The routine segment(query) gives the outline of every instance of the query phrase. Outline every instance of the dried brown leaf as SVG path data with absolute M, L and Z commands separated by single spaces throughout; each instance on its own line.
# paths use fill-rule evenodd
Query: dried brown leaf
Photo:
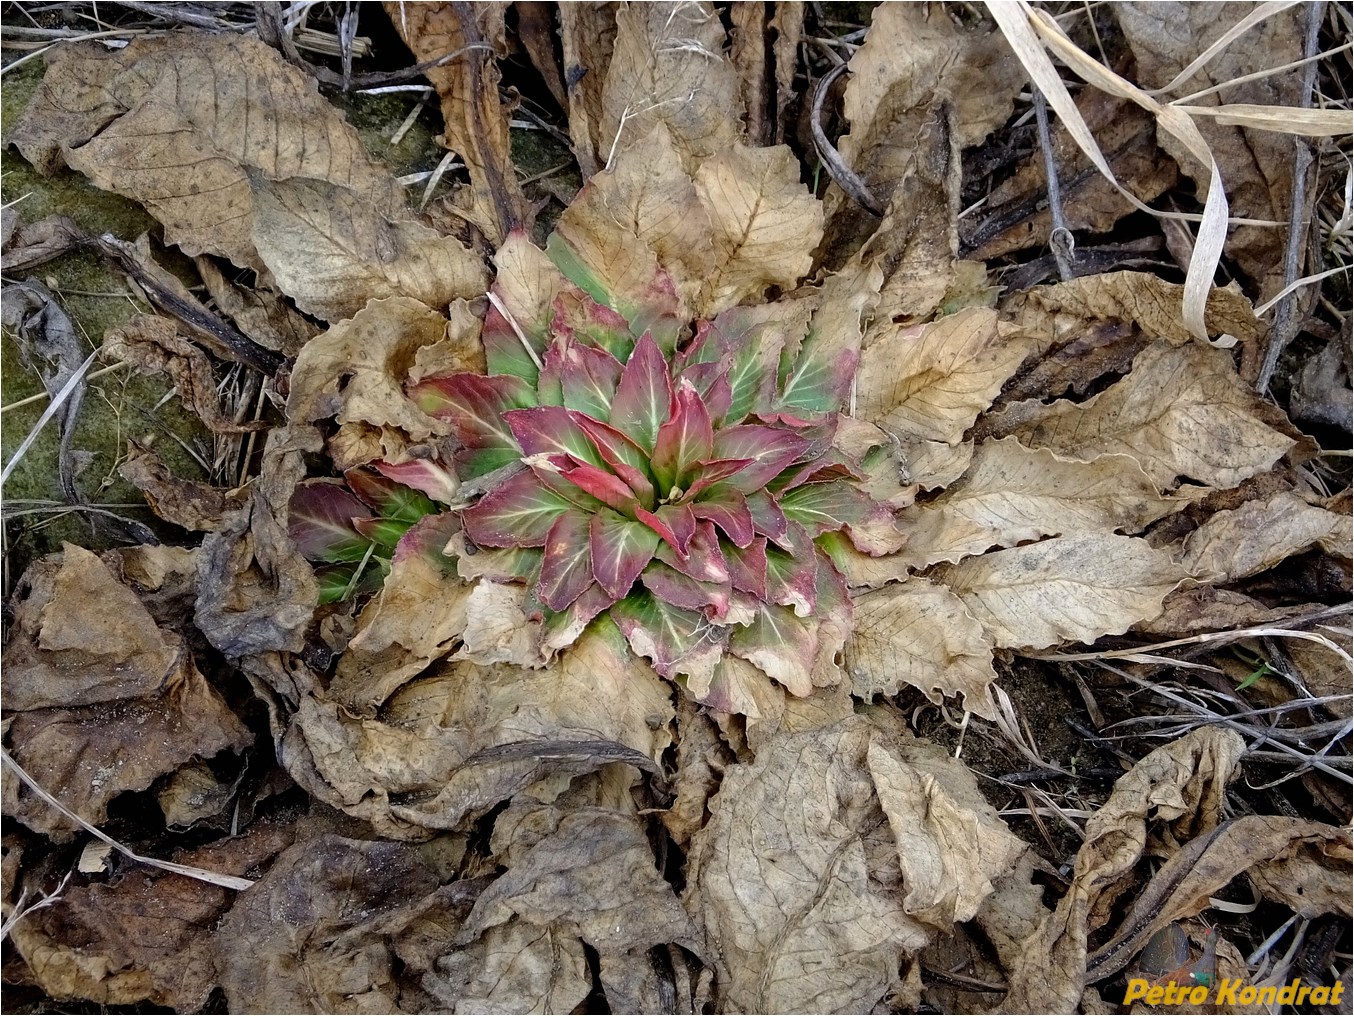
M 1350 517 L 1310 505 L 1293 492 L 1280 492 L 1262 499 L 1248 502 L 1235 510 L 1217 512 L 1188 537 L 1180 553 L 1180 563 L 1195 579 L 1220 584 L 1233 582 L 1272 568 L 1287 558 L 1317 544 L 1329 552 L 1348 558 L 1354 538 Z
M 1004 335 L 994 311 L 971 308 L 931 323 L 905 327 L 884 323 L 868 331 L 857 379 L 855 414 L 905 438 L 957 444 L 982 410 L 988 407 L 1007 378 L 1016 370 L 1028 351 L 1024 342 Z
M 598 160 L 608 166 L 614 153 L 640 145 L 658 121 L 666 124 L 688 171 L 739 140 L 741 114 L 736 71 L 723 54 L 725 34 L 717 12 L 700 0 L 663 0 L 653 3 L 621 6 L 615 15 L 616 35 L 601 97 L 601 114 L 595 149 Z
M 246 287 L 234 284 L 226 278 L 212 258 L 200 255 L 195 261 L 198 273 L 217 309 L 230 319 L 243 334 L 264 348 L 280 352 L 289 357 L 294 357 L 304 345 L 321 330 L 315 323 L 299 312 L 276 291 L 262 286 Z
M 565 4 L 558 7 L 559 29 L 568 95 L 568 124 L 574 153 L 584 180 L 593 177 L 607 160 L 608 150 L 599 136 L 603 117 L 602 95 L 617 31 L 616 13 L 620 5 L 614 2 L 594 2 L 581 4 Z
M 964 708 L 990 719 L 995 715 L 988 686 L 997 679 L 992 663 L 992 643 L 957 595 L 944 586 L 916 577 L 853 598 L 855 631 L 847 646 L 847 668 L 855 695 L 867 701 L 877 694 L 894 695 L 904 686 L 916 687 L 938 704 L 945 695 L 964 694 Z
M 1081 404 L 1059 401 L 1047 406 L 1021 403 L 1004 410 L 991 421 L 998 433 L 1013 434 L 1026 446 L 1046 448 L 1064 457 L 1087 459 L 1106 453 L 1132 455 L 1161 490 L 1172 486 L 1180 476 L 1225 489 L 1271 467 L 1296 442 L 1266 423 L 1258 398 L 1237 377 L 1228 352 L 1195 343 L 1177 347 L 1155 342 L 1137 357 L 1129 376 Z
M 474 49 L 426 73 L 440 97 L 445 132 L 440 143 L 463 159 L 471 178 L 468 200 L 462 203 L 466 215 L 493 244 L 501 243 L 514 228 L 530 230 L 535 214 L 522 192 L 511 157 L 507 110 L 499 99 L 500 74 L 494 57 L 504 49 L 504 14 L 509 4 L 452 2 L 408 4 L 397 2 L 384 5 L 399 33 L 419 61 L 435 60 L 470 46 L 491 46 L 493 51 Z
M 449 950 L 437 958 L 435 970 L 424 974 L 420 985 L 449 1012 L 553 1013 L 575 1011 L 593 989 L 583 943 L 576 935 L 550 927 L 542 927 L 523 921 L 512 921 L 488 928 L 479 938 L 463 947 Z
M 1158 616 L 1165 597 L 1186 575 L 1167 554 L 1136 538 L 1084 532 L 966 559 L 955 565 L 942 566 L 933 577 L 949 586 L 964 602 L 998 648 L 1042 648 L 1067 640 L 1090 643 L 1104 634 L 1121 634 L 1134 624 Z
M 1044 536 L 1078 533 L 1139 532 L 1151 522 L 1184 506 L 1188 501 L 1164 499 L 1134 459 L 1121 455 L 1102 455 L 1089 462 L 1061 458 L 1045 450 L 1030 450 L 1011 437 L 979 445 L 970 470 L 935 499 L 912 511 L 907 519 L 908 543 L 902 552 L 910 565 L 919 569 L 941 561 L 952 562 L 996 548 L 1006 548 Z
M 218 530 L 225 512 L 240 508 L 245 496 L 243 490 L 228 490 L 174 476 L 160 457 L 149 448 L 129 440 L 128 458 L 119 466 L 119 473 L 145 495 L 148 504 L 157 516 L 189 530 L 208 532 Z

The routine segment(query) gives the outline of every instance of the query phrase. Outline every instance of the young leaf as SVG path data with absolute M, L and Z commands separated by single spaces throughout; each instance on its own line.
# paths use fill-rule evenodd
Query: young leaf
M 666 360 L 652 336 L 646 335 L 640 339 L 623 370 L 611 411 L 610 424 L 625 434 L 648 453 L 653 451 L 660 426 L 669 419 L 672 409 L 673 393 Z
M 652 505 L 655 499 L 655 492 L 648 471 L 648 456 L 629 438 L 614 428 L 580 412 L 572 412 L 571 417 L 576 425 L 582 429 L 607 465 L 632 488 L 642 503 Z
M 765 490 L 756 490 L 746 496 L 746 506 L 751 516 L 754 532 L 767 537 L 774 542 L 779 541 L 785 537 L 787 529 L 787 519 L 770 495 Z
M 640 509 L 634 493 L 629 486 L 611 472 L 584 463 L 568 468 L 562 469 L 560 475 L 583 491 L 623 514 L 631 514 Z
M 575 507 L 573 503 L 545 485 L 533 470 L 523 469 L 488 493 L 476 504 L 462 513 L 462 522 L 469 537 L 475 544 L 491 547 L 543 547 L 550 528 L 561 515 Z
M 712 524 L 706 521 L 697 523 L 696 530 L 688 545 L 685 557 L 681 556 L 665 542 L 658 545 L 655 557 L 672 568 L 701 582 L 722 583 L 729 581 L 729 574 L 717 535 Z
M 681 558 L 686 556 L 690 542 L 696 531 L 697 520 L 689 505 L 662 505 L 654 513 L 639 509 L 636 513 L 636 517 L 657 532 L 676 552 Z
M 567 512 L 556 520 L 547 535 L 536 592 L 541 601 L 553 611 L 563 611 L 593 584 L 590 541 L 590 517 L 581 512 Z
M 658 429 L 651 463 L 661 494 L 680 484 L 689 469 L 710 457 L 713 444 L 713 429 L 709 413 L 694 386 L 688 381 L 684 381 L 676 388 L 674 413 Z
M 653 555 L 659 543 L 659 535 L 641 523 L 624 518 L 608 510 L 604 510 L 593 515 L 590 535 L 594 575 L 599 584 L 609 593 L 618 598 L 625 596 Z
M 698 498 L 704 491 L 753 463 L 754 459 L 715 459 L 699 463 L 685 477 L 687 485 L 682 500 L 690 501 Z
M 378 513 L 382 518 L 412 524 L 420 519 L 437 511 L 432 501 L 424 494 L 386 476 L 368 469 L 354 468 L 345 472 L 345 480 L 352 491 Z
M 737 547 L 748 547 L 753 541 L 755 535 L 754 522 L 745 496 L 736 490 L 722 488 L 716 491 L 710 491 L 708 496 L 690 506 L 696 518 L 708 520 L 718 526 Z
M 336 483 L 318 480 L 304 482 L 296 487 L 289 506 L 289 533 L 300 554 L 309 561 L 332 563 L 360 561 L 366 554 L 371 542 L 359 534 L 352 524 L 354 519 L 368 516 L 371 510 L 354 495 Z

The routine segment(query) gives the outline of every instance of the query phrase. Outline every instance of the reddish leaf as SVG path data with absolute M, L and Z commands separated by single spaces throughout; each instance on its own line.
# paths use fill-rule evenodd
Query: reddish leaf
M 713 445 L 713 430 L 710 416 L 695 387 L 687 380 L 677 386 L 671 417 L 658 428 L 651 464 L 661 494 L 682 482 L 687 471 L 699 463 L 710 458 Z
M 454 512 L 446 512 L 427 516 L 412 525 L 400 539 L 393 556 L 392 563 L 399 563 L 411 557 L 422 557 L 435 562 L 449 574 L 455 573 L 455 560 L 447 551 L 448 543 L 460 534 L 461 524 L 458 514 Z
M 741 549 L 734 547 L 725 548 L 725 558 L 733 588 L 752 594 L 759 600 L 764 601 L 768 599 L 767 584 L 767 542 L 765 537 L 757 537 L 747 548 Z
M 663 602 L 648 593 L 636 593 L 615 604 L 611 609 L 611 615 L 630 644 L 633 651 L 649 659 L 655 671 L 666 677 L 672 677 L 683 658 L 704 646 L 703 637 L 709 626 L 703 613 Z
M 546 609 L 543 614 L 542 645 L 552 650 L 562 649 L 576 641 L 590 622 L 617 600 L 594 582 L 561 613 Z
M 713 457 L 717 459 L 751 459 L 756 461 L 729 478 L 728 484 L 746 494 L 762 489 L 787 466 L 798 458 L 809 446 L 809 441 L 797 434 L 787 430 L 755 425 L 740 425 L 722 430 L 715 437 L 713 444 Z
M 729 645 L 729 651 L 752 663 L 796 696 L 807 696 L 813 692 L 812 671 L 816 656 L 817 642 L 815 627 L 811 623 L 796 617 L 792 611 L 782 606 L 764 604 L 758 607 L 757 615 L 749 626 L 734 628 Z
M 563 396 L 564 347 L 562 342 L 553 342 L 546 351 L 536 384 L 537 400 L 536 404 L 540 406 L 563 406 Z
M 572 419 L 582 429 L 607 465 L 630 486 L 642 503 L 653 504 L 655 493 L 647 471 L 648 456 L 639 446 L 615 428 L 579 412 L 572 412 Z
M 536 592 L 543 603 L 554 611 L 563 611 L 593 583 L 591 568 L 590 517 L 581 512 L 570 511 L 558 518 L 547 535 Z
M 729 572 L 720 545 L 718 537 L 711 523 L 703 521 L 697 524 L 695 533 L 688 545 L 686 557 L 682 557 L 665 542 L 659 544 L 654 557 L 680 572 L 702 582 L 723 583 L 729 581 Z
M 746 505 L 751 515 L 754 532 L 767 537 L 773 541 L 780 541 L 786 534 L 787 522 L 786 518 L 769 494 L 763 490 L 758 490 L 746 495 Z
M 609 419 L 623 367 L 618 359 L 604 349 L 597 349 L 571 342 L 564 347 L 561 381 L 563 405 L 602 421 Z
M 503 416 L 504 412 L 536 405 L 536 394 L 522 378 L 511 375 L 484 376 L 464 373 L 455 375 L 425 379 L 409 389 L 409 396 L 427 413 L 452 424 L 454 436 L 461 448 L 456 457 L 458 472 L 464 479 L 479 476 L 518 458 L 520 450 Z
M 564 293 L 555 299 L 552 330 L 556 336 L 571 339 L 575 343 L 607 354 L 618 363 L 629 356 L 634 346 L 635 338 L 626 319 L 620 314 L 580 293 Z
M 753 517 L 748 509 L 748 502 L 744 495 L 735 490 L 722 489 L 695 503 L 691 507 L 696 517 L 708 520 L 718 526 L 737 547 L 748 547 L 753 541 L 755 534 Z
M 604 510 L 593 515 L 590 535 L 594 575 L 599 584 L 609 593 L 618 598 L 625 595 L 653 556 L 659 542 L 659 535 L 641 523 L 624 518 L 610 511 Z
M 643 510 L 636 512 L 636 517 L 652 528 L 683 558 L 687 553 L 689 544 L 696 531 L 697 519 L 688 505 L 662 505 L 654 514 Z
M 688 381 L 695 387 L 704 403 L 712 421 L 717 426 L 724 426 L 731 403 L 732 395 L 726 369 L 719 363 L 696 363 L 682 371 L 677 378 L 678 382 Z
M 715 618 L 723 618 L 727 612 L 730 599 L 729 584 L 701 583 L 659 561 L 653 561 L 645 569 L 641 576 L 642 583 L 661 601 L 681 608 L 705 611 L 708 607 Z
M 411 524 L 427 515 L 435 513 L 437 509 L 429 498 L 422 493 L 371 469 L 355 468 L 345 472 L 345 480 L 352 491 L 383 518 Z
M 370 509 L 353 494 L 337 483 L 319 480 L 305 482 L 297 486 L 292 496 L 289 509 L 289 534 L 301 555 L 309 561 L 333 563 L 360 561 L 367 553 L 371 542 L 359 534 L 353 525 L 353 519 L 370 516 Z
M 731 391 L 731 402 L 725 421 L 732 424 L 739 423 L 757 407 L 770 404 L 781 352 L 787 337 L 784 333 L 788 325 L 783 316 L 767 307 L 735 307 L 721 313 L 711 323 L 712 338 L 726 351 L 727 373 Z
M 383 461 L 372 462 L 372 466 L 388 478 L 424 493 L 434 500 L 447 504 L 455 504 L 459 484 L 454 474 L 445 466 L 433 460 L 415 458 L 403 463 L 394 464 Z
M 356 531 L 377 546 L 377 553 L 389 555 L 410 527 L 411 523 L 395 519 L 370 518 L 353 519 L 353 526 Z
M 818 561 L 811 548 L 801 556 L 793 556 L 779 549 L 771 548 L 766 551 L 766 599 L 771 602 L 791 607 L 798 616 L 805 617 L 812 613 L 816 604 Z
M 588 494 L 624 514 L 628 514 L 639 510 L 637 501 L 631 488 L 615 475 L 603 469 L 584 464 L 579 464 L 569 468 L 563 469 L 560 475 Z
M 585 432 L 574 422 L 573 413 L 561 406 L 541 406 L 533 408 L 514 410 L 503 414 L 525 456 L 560 455 L 594 466 L 601 466 L 603 461 Z
M 859 353 L 854 350 L 835 349 L 820 340 L 816 330 L 811 330 L 800 347 L 794 365 L 783 382 L 780 396 L 776 404 L 777 411 L 803 419 L 813 419 L 838 410 L 850 389 L 851 382 L 855 374 Z
M 714 459 L 699 464 L 688 474 L 687 487 L 682 500 L 693 500 L 710 487 L 756 461 L 751 459 Z
M 623 370 L 611 411 L 610 423 L 647 452 L 653 451 L 660 426 L 670 417 L 673 405 L 673 393 L 666 360 L 652 336 L 645 335 L 638 342 Z
M 469 580 L 482 578 L 494 582 L 505 583 L 534 580 L 538 574 L 542 553 L 541 549 L 519 547 L 499 548 L 481 547 L 467 540 L 464 532 L 454 534 L 447 542 L 446 553 L 455 559 L 456 573 L 463 579 Z
M 543 547 L 550 528 L 561 515 L 575 507 L 573 503 L 545 485 L 533 470 L 522 470 L 489 492 L 476 504 L 462 513 L 462 519 L 467 535 L 475 544 L 492 547 Z

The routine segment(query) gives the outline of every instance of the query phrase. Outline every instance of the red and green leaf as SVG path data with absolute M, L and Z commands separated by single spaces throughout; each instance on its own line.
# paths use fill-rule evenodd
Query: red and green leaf
M 337 482 L 316 480 L 303 482 L 296 487 L 289 506 L 289 534 L 299 553 L 309 561 L 328 563 L 358 562 L 367 554 L 372 542 L 361 535 L 353 525 L 355 519 L 370 516 L 370 508 Z
M 794 363 L 782 385 L 780 396 L 776 403 L 776 411 L 804 419 L 814 419 L 839 410 L 848 393 L 855 374 L 858 358 L 857 351 L 828 348 L 828 344 L 819 340 L 816 332 L 811 330 L 800 348 Z
M 535 391 L 521 378 L 511 375 L 486 376 L 464 373 L 448 376 L 428 378 L 411 387 L 408 395 L 428 414 L 452 424 L 453 434 L 460 447 L 455 457 L 458 475 L 473 479 L 520 457 L 520 450 L 503 416 L 508 411 L 536 406 Z
M 658 429 L 651 461 L 651 465 L 661 493 L 665 493 L 682 482 L 688 470 L 711 457 L 714 439 L 711 418 L 698 392 L 689 381 L 682 381 L 676 390 L 672 415 Z
M 753 517 L 749 509 L 747 498 L 737 490 L 720 488 L 710 491 L 706 497 L 690 506 L 696 518 L 707 520 L 720 528 L 736 547 L 748 547 L 753 541 L 756 534 Z
M 756 490 L 746 495 L 746 505 L 751 517 L 754 533 L 767 537 L 774 542 L 780 541 L 785 537 L 787 529 L 787 519 L 774 500 L 765 490 Z
M 644 568 L 653 557 L 660 540 L 658 534 L 642 523 L 628 519 L 608 510 L 602 510 L 592 517 L 590 536 L 594 577 L 607 592 L 618 598 L 626 595 Z
M 652 454 L 660 427 L 668 420 L 672 412 L 673 392 L 667 362 L 652 336 L 644 335 L 639 341 L 623 369 L 611 411 L 610 424 L 628 437 L 643 450 Z
M 726 371 L 720 363 L 696 363 L 687 368 L 675 377 L 679 385 L 683 381 L 690 382 L 698 392 L 705 405 L 713 424 L 717 427 L 726 426 L 726 415 L 730 407 L 732 395 Z
M 516 441 L 526 456 L 558 455 L 594 466 L 602 466 L 603 460 L 585 432 L 575 421 L 572 413 L 562 406 L 541 406 L 533 408 L 513 410 L 505 413 L 504 417 Z
M 767 540 L 763 537 L 757 537 L 747 548 L 725 547 L 724 552 L 731 583 L 733 588 L 750 594 L 763 602 L 768 599 L 767 576 Z
M 523 469 L 488 493 L 475 505 L 462 512 L 462 522 L 471 541 L 478 545 L 492 547 L 543 547 L 550 528 L 561 515 L 576 508 L 573 502 L 547 487 L 533 470 Z
M 623 362 L 630 354 L 634 346 L 636 333 L 632 333 L 629 322 L 618 312 L 580 293 L 565 293 L 556 298 L 552 328 L 555 336 L 609 355 L 618 362 Z
M 546 538 L 536 593 L 540 600 L 553 611 L 563 611 L 593 584 L 590 538 L 590 517 L 583 513 L 574 511 L 561 515 L 552 526 Z
M 362 468 L 354 468 L 345 472 L 344 476 L 349 489 L 379 514 L 382 518 L 411 524 L 438 510 L 432 501 L 424 494 L 373 470 Z
M 688 545 L 686 556 L 681 556 L 666 542 L 660 543 L 654 556 L 659 560 L 678 571 L 698 581 L 721 584 L 729 581 L 730 577 L 718 537 L 711 522 L 703 521 L 697 524 L 695 532 Z
M 752 459 L 753 463 L 728 478 L 727 484 L 746 494 L 763 488 L 786 467 L 802 455 L 809 446 L 809 441 L 792 431 L 757 425 L 740 425 L 722 430 L 715 437 L 713 443 L 713 457 L 717 459 Z
M 847 482 L 838 480 L 824 483 L 808 483 L 784 492 L 777 501 L 787 519 L 800 523 L 813 536 L 863 522 L 876 512 L 877 506 L 867 495 Z
M 620 361 L 609 352 L 570 342 L 564 349 L 561 379 L 563 404 L 571 410 L 579 411 L 597 420 L 605 421 L 609 418 L 623 368 Z
M 459 515 L 453 511 L 429 515 L 414 523 L 399 540 L 392 557 L 392 563 L 398 563 L 413 557 L 423 557 L 438 564 L 449 574 L 455 574 L 455 562 L 447 549 L 449 543 L 460 535 L 461 525 Z
M 723 618 L 728 610 L 731 590 L 727 583 L 702 583 L 659 561 L 652 561 L 645 569 L 641 576 L 641 581 L 659 601 L 684 609 L 706 611 L 716 619 Z
M 812 622 L 799 618 L 787 607 L 763 604 L 758 607 L 756 616 L 749 626 L 734 629 L 729 644 L 729 651 L 752 663 L 794 695 L 807 696 L 813 692 L 812 671 L 817 649 L 816 629 Z
M 559 650 L 573 644 L 595 618 L 614 603 L 616 599 L 594 582 L 563 611 L 557 612 L 545 608 L 543 612 L 542 645 L 552 650 Z M 615 626 L 607 621 L 613 631 Z
M 752 464 L 756 460 L 748 459 L 714 459 L 700 463 L 691 470 L 686 479 L 687 485 L 682 499 L 687 501 L 698 499 L 704 491 Z
M 436 501 L 446 504 L 455 504 L 459 483 L 453 472 L 445 466 L 431 459 L 414 458 L 402 463 L 394 464 L 379 460 L 370 464 L 383 475 L 396 482 L 419 491 Z
M 376 545 L 377 553 L 389 556 L 413 523 L 394 519 L 372 518 L 362 518 L 353 520 L 353 527 L 364 537 Z
M 480 547 L 467 540 L 462 531 L 453 535 L 447 542 L 446 553 L 455 559 L 456 573 L 463 579 L 469 580 L 482 578 L 493 582 L 508 583 L 516 581 L 527 582 L 537 577 L 543 552 L 537 548 L 512 547 L 502 548 Z
M 584 432 L 606 464 L 634 490 L 640 501 L 647 505 L 652 505 L 656 496 L 648 470 L 648 456 L 632 440 L 616 429 L 598 420 L 579 412 L 572 412 L 572 419 Z
M 634 652 L 649 659 L 655 671 L 666 677 L 672 677 L 681 661 L 703 645 L 702 637 L 710 625 L 702 612 L 666 603 L 647 593 L 635 593 L 616 603 L 610 613 Z
M 798 616 L 807 618 L 813 611 L 816 605 L 818 560 L 811 547 L 806 554 L 794 556 L 776 548 L 769 548 L 766 553 L 766 601 L 791 607 Z
M 387 573 L 386 562 L 374 556 L 363 568 L 360 563 L 332 565 L 318 568 L 316 574 L 319 595 L 318 603 L 322 605 L 339 602 L 349 597 L 355 597 L 377 592 L 384 582 Z
M 697 520 L 690 507 L 686 505 L 662 505 L 655 513 L 641 509 L 635 512 L 636 518 L 653 528 L 679 556 L 685 557 L 690 543 L 696 532 Z
M 638 502 L 632 489 L 613 473 L 587 464 L 578 464 L 568 468 L 561 469 L 560 475 L 581 490 L 623 514 L 630 515 L 640 510 Z

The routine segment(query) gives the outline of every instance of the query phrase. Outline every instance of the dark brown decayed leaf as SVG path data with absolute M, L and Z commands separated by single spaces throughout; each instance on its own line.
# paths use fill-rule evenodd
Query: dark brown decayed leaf
M 152 450 L 130 440 L 128 456 L 119 468 L 121 475 L 145 494 L 148 505 L 158 516 L 188 530 L 208 532 L 217 530 L 225 513 L 239 508 L 244 500 L 244 490 L 228 490 L 205 483 L 176 477 Z

